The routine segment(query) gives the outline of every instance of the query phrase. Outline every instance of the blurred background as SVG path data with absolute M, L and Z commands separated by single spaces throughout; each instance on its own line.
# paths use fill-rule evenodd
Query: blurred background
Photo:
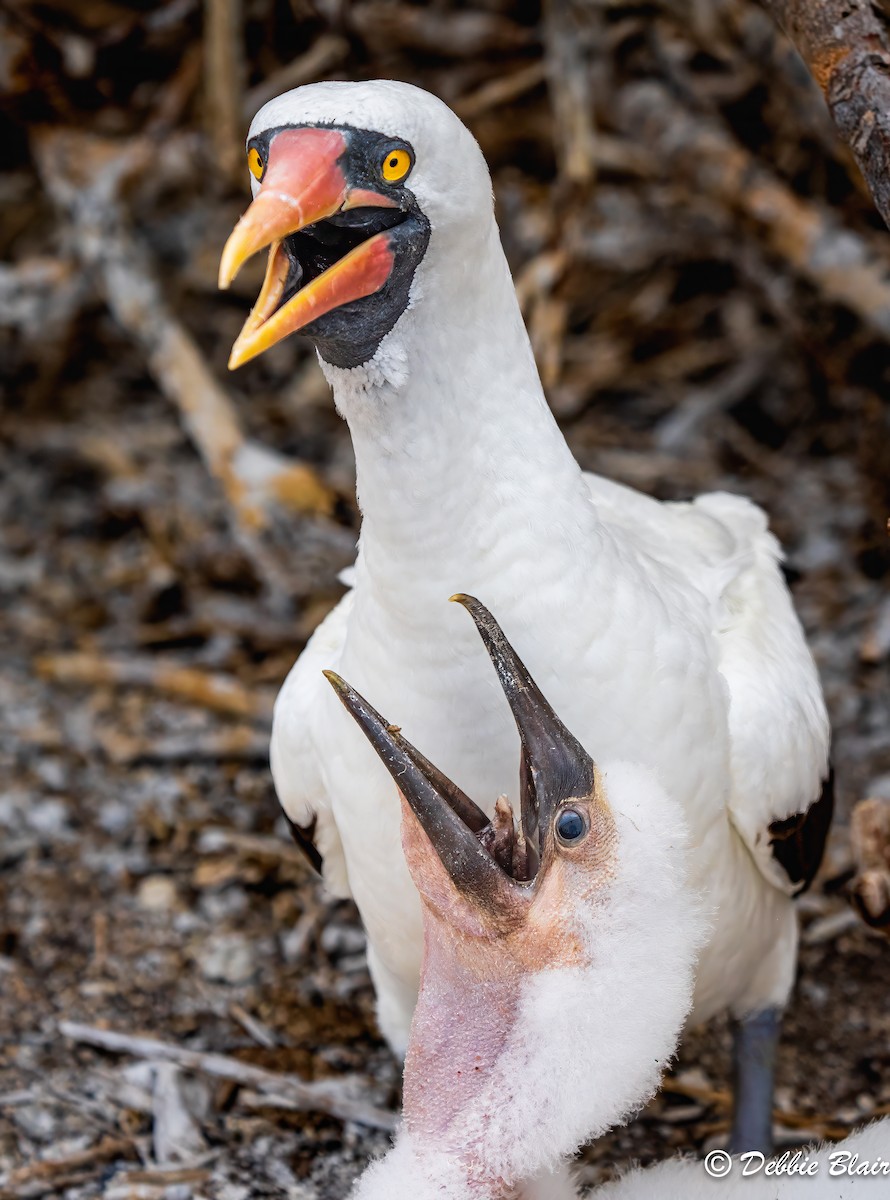
M 819 663 L 833 716 L 840 813 L 823 874 L 803 903 L 802 972 L 780 1057 L 776 1131 L 782 1143 L 835 1134 L 890 1106 L 890 962 L 885 943 L 858 924 L 845 895 L 855 868 L 847 818 L 857 800 L 890 795 L 890 606 L 886 523 L 890 502 L 890 239 L 805 67 L 764 10 L 750 0 L 486 0 L 403 3 L 392 0 L 0 0 L 0 349 L 3 359 L 0 470 L 0 1198 L 22 1200 L 56 1193 L 150 1200 L 341 1197 L 370 1152 L 384 1149 L 400 1073 L 375 1030 L 362 934 L 351 905 L 327 902 L 280 821 L 266 762 L 271 700 L 310 632 L 343 591 L 336 574 L 352 560 L 358 524 L 350 443 L 310 349 L 294 337 L 231 377 L 226 356 L 261 282 L 258 260 L 225 295 L 215 289 L 219 251 L 250 195 L 242 142 L 252 113 L 270 96 L 314 79 L 393 77 L 441 95 L 478 136 L 493 173 L 501 229 L 550 401 L 581 464 L 667 499 L 725 487 L 763 504 L 788 552 L 788 575 Z M 722 1023 L 688 1038 L 669 1088 L 632 1125 L 587 1151 L 581 1179 L 594 1183 L 627 1159 L 716 1144 L 728 1128 L 728 1036 Z

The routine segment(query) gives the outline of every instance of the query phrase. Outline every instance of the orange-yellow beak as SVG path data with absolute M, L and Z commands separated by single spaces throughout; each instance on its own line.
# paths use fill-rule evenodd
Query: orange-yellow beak
M 234 229 L 224 248 L 219 271 L 219 287 L 227 289 L 245 261 L 262 249 L 269 246 L 267 268 L 260 295 L 232 349 L 228 365 L 231 370 L 237 368 L 289 335 L 342 305 L 377 292 L 391 275 L 394 257 L 386 231 L 373 235 L 312 279 L 282 304 L 291 262 L 281 242 L 288 236 L 344 210 L 361 206 L 397 207 L 392 199 L 367 190 L 351 189 L 341 164 L 348 143 L 340 130 L 308 127 L 282 130 L 272 139 L 260 191 Z

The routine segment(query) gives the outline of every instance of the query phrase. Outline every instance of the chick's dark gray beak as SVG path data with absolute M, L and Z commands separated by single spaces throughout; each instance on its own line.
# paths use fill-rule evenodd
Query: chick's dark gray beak
M 520 773 L 522 826 L 528 837 L 536 830 L 538 851 L 542 856 L 552 829 L 554 816 L 559 805 L 570 799 L 592 796 L 595 789 L 595 763 L 582 745 L 566 727 L 545 698 L 492 615 L 479 600 L 463 593 L 450 598 L 466 608 L 476 624 L 511 709 L 520 736 L 521 748 Z
M 481 907 L 492 910 L 510 906 L 516 884 L 501 868 L 485 847 L 479 836 L 490 824 L 487 815 L 450 780 L 422 755 L 353 688 L 333 671 L 324 671 L 326 677 L 387 768 L 454 884 L 465 897 Z
M 463 896 L 491 912 L 514 911 L 519 897 L 530 894 L 525 884 L 540 882 L 539 866 L 553 837 L 553 822 L 558 807 L 568 800 L 593 796 L 595 789 L 595 762 L 559 719 L 488 610 L 474 597 L 460 595 L 452 597 L 470 611 L 494 667 L 519 731 L 522 750 L 520 768 L 521 813 L 518 828 L 506 797 L 498 800 L 491 821 L 482 809 L 403 737 L 399 729 L 389 724 L 364 698 L 334 672 L 323 672 L 389 771 L 451 879 Z

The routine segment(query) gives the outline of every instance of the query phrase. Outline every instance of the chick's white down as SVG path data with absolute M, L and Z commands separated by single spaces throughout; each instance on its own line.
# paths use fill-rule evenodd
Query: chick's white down
M 409 140 L 416 159 L 407 183 L 431 225 L 430 243 L 413 279 L 408 307 L 368 363 L 346 370 L 321 362 L 353 438 L 363 522 L 353 588 L 320 627 L 287 679 L 276 706 L 271 760 L 278 794 L 290 818 L 303 826 L 316 819 L 315 836 L 331 890 L 354 896 L 367 929 L 382 1030 L 396 1050 L 404 1051 L 417 992 L 422 939 L 419 902 L 401 854 L 396 789 L 321 679 L 322 668 L 336 668 L 384 712 L 399 713 L 407 736 L 480 803 L 515 791 L 518 738 L 488 668 L 447 596 L 470 591 L 493 610 L 552 703 L 581 740 L 604 756 L 648 765 L 683 808 L 693 837 L 692 878 L 717 916 L 697 976 L 693 1020 L 728 1007 L 738 1015 L 785 1002 L 793 976 L 797 946 L 791 882 L 770 855 L 768 824 L 809 807 L 827 767 L 828 726 L 818 678 L 780 571 L 780 552 L 761 511 L 744 499 L 716 493 L 690 503 L 666 504 L 580 471 L 547 407 L 494 220 L 489 173 L 473 137 L 441 101 L 403 83 L 313 84 L 273 100 L 256 116 L 250 132 L 300 123 L 346 124 Z
M 577 1200 L 703 1200 L 725 1196 L 756 1200 L 878 1200 L 890 1187 L 890 1119 L 860 1130 L 838 1145 L 811 1146 L 800 1155 L 818 1163 L 816 1175 L 742 1175 L 747 1160 L 736 1158 L 728 1177 L 712 1178 L 701 1161 L 677 1158 L 644 1170 L 632 1170 L 613 1183 L 583 1193 L 558 1166 L 585 1142 L 626 1119 L 652 1095 L 672 1054 L 691 1003 L 696 953 L 708 933 L 708 916 L 688 885 L 686 832 L 682 812 L 645 769 L 619 763 L 602 770 L 603 792 L 618 834 L 607 861 L 575 865 L 573 881 L 556 910 L 548 909 L 547 935 L 556 944 L 566 932 L 580 933 L 585 950 L 583 962 L 519 974 L 519 1001 L 505 1043 L 492 1060 L 484 1053 L 486 1034 L 474 993 L 456 985 L 452 965 L 461 930 L 425 912 L 426 936 L 421 992 L 406 1065 L 404 1118 L 393 1151 L 369 1168 L 354 1188 L 353 1200 Z M 413 1076 L 435 1080 L 442 1093 L 467 1083 L 456 1078 L 454 1058 L 421 1033 L 431 1011 L 437 1021 L 462 1031 L 474 1057 L 487 1064 L 475 1081 L 475 1092 L 451 1120 L 418 1130 Z M 846 1167 L 875 1174 L 831 1174 Z M 446 1095 L 439 1094 L 440 1109 L 453 1112 Z

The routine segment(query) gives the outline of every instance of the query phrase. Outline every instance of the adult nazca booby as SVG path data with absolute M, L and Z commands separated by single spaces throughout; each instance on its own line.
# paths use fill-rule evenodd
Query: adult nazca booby
M 773 1046 L 796 966 L 797 926 L 791 897 L 809 882 L 820 859 L 832 807 L 827 775 L 828 725 L 818 678 L 780 570 L 781 553 L 761 511 L 743 498 L 713 493 L 690 503 L 663 503 L 580 470 L 546 404 L 495 223 L 489 174 L 476 141 L 445 104 L 413 86 L 380 81 L 307 85 L 267 103 L 252 122 L 247 145 L 254 200 L 226 243 L 219 280 L 226 287 L 247 257 L 269 247 L 263 290 L 234 347 L 230 365 L 238 366 L 296 330 L 312 338 L 355 447 L 362 528 L 353 588 L 319 627 L 286 681 L 276 705 L 271 754 L 278 797 L 291 821 L 308 830 L 333 892 L 354 895 L 368 933 L 381 1028 L 395 1049 L 404 1051 L 417 992 L 422 937 L 419 900 L 401 853 L 397 797 L 391 781 L 333 701 L 319 671 L 335 666 L 380 709 L 406 714 L 405 729 L 466 792 L 495 797 L 514 783 L 517 739 L 467 633 L 442 597 L 470 590 L 494 610 L 554 704 L 588 745 L 649 766 L 684 807 L 694 840 L 693 883 L 704 888 L 717 916 L 698 968 L 693 1021 L 728 1008 L 737 1019 L 738 1081 L 733 1145 L 740 1148 L 769 1142 Z

